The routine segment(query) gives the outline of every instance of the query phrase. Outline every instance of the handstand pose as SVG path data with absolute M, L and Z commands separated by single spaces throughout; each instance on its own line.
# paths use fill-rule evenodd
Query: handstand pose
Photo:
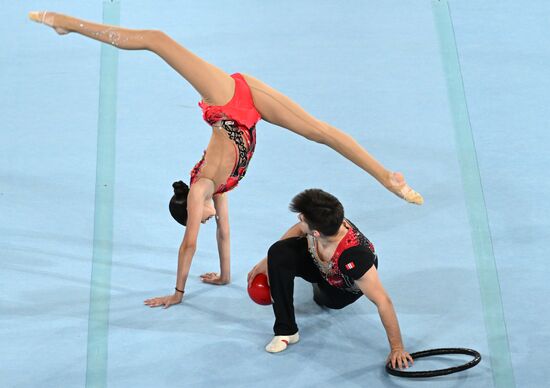
M 75 32 L 121 49 L 136 50 L 148 50 L 157 54 L 189 82 L 202 98 L 200 103 L 205 121 L 212 126 L 212 135 L 202 160 L 191 170 L 191 188 L 188 192 L 186 230 L 179 252 L 176 292 L 169 296 L 150 299 L 144 302 L 150 306 L 167 306 L 181 302 L 192 258 L 195 252 L 200 223 L 216 215 L 218 229 L 217 233 L 221 272 L 201 275 L 203 281 L 214 284 L 226 284 L 230 281 L 229 262 L 229 228 L 226 196 L 222 194 L 234 188 L 245 173 L 255 148 L 255 124 L 261 119 L 289 130 L 316 142 L 327 145 L 366 171 L 390 191 L 411 203 L 423 204 L 423 197 L 408 186 L 401 173 L 388 171 L 349 135 L 334 127 L 313 117 L 284 95 L 254 77 L 237 73 L 230 75 L 193 54 L 161 31 L 153 30 L 135 30 L 94 23 L 57 13 L 41 11 L 28 14 L 31 20 L 50 26 L 60 35 Z

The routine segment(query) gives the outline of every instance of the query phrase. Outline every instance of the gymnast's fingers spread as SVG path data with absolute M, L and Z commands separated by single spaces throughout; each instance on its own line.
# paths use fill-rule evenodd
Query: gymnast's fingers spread
M 400 353 L 395 353 L 394 356 L 396 368 L 402 369 L 402 365 L 401 360 L 399 354 Z
M 157 298 L 152 298 L 145 301 L 145 304 L 150 307 L 158 307 L 165 304 L 167 297 L 155 297 Z
M 400 368 L 403 369 L 407 368 L 408 366 L 407 362 L 406 361 L 406 360 L 403 355 L 400 355 L 399 360 L 400 364 Z
M 200 275 L 201 280 L 204 282 L 212 281 L 214 279 L 219 276 L 217 273 L 210 272 L 208 273 L 207 273 Z
M 390 361 L 392 368 L 396 368 L 396 358 L 395 354 L 392 353 L 390 356 Z
M 401 360 L 399 356 L 399 354 L 396 354 L 395 358 L 395 362 L 396 368 L 403 369 L 403 366 Z
M 206 283 L 217 285 L 224 285 L 229 283 L 229 280 L 224 280 L 219 273 L 213 273 L 208 277 L 202 278 L 202 281 Z
M 150 307 L 157 307 L 163 304 L 161 302 L 159 299 L 160 298 L 156 298 L 154 299 L 147 304 Z
M 401 356 L 402 357 L 402 361 L 404 366 L 404 368 L 408 368 L 412 365 L 412 359 L 409 354 L 410 353 L 404 352 L 403 352 Z M 411 363 L 409 363 L 410 361 Z
M 212 274 L 205 274 L 201 276 L 201 279 L 203 282 L 210 283 L 214 277 Z
M 156 307 L 158 304 L 158 298 L 152 298 L 145 301 L 144 304 L 150 307 Z

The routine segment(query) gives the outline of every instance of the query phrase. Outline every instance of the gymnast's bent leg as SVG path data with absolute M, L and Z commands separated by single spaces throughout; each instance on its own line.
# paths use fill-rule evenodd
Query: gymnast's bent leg
M 29 16 L 31 20 L 48 25 L 61 34 L 66 34 L 70 32 L 75 32 L 85 36 L 111 45 L 118 48 L 129 50 L 146 50 L 151 51 L 158 55 L 188 81 L 201 96 L 206 103 L 213 105 L 223 105 L 230 100 L 234 92 L 234 81 L 227 73 L 200 58 L 180 45 L 163 32 L 155 30 L 136 30 L 89 22 L 66 15 L 50 12 L 42 11 L 40 12 L 31 12 Z
M 411 203 L 422 204 L 423 200 L 422 196 L 407 185 L 402 174 L 389 171 L 371 155 L 349 135 L 338 129 L 313 117 L 297 104 L 281 93 L 252 76 L 244 75 L 251 89 L 255 105 L 264 120 L 290 130 L 311 140 L 328 146 L 338 152 L 370 174 L 389 190 L 400 197 Z
M 294 278 L 300 277 L 313 284 L 322 280 L 319 272 L 308 253 L 307 239 L 299 236 L 278 241 L 271 246 L 268 251 L 268 270 L 271 294 L 273 301 L 273 309 L 275 317 L 274 332 L 274 339 L 265 347 L 268 352 L 275 353 L 286 349 L 287 345 L 299 341 L 298 328 L 295 317 L 293 300 L 294 292 Z

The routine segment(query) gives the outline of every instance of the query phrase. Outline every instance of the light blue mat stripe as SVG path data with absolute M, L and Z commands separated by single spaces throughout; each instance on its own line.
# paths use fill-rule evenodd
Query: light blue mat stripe
M 117 81 L 118 49 L 102 43 L 101 48 L 97 150 L 96 187 L 95 196 L 94 236 L 88 329 L 87 350 L 86 387 L 106 387 L 107 383 L 109 315 L 113 227 L 113 211 L 115 172 L 116 101 L 117 97 L 116 89 Z M 119 25 L 120 6 L 117 0 L 103 2 L 103 24 Z
M 433 8 L 436 26 L 439 38 L 442 58 L 447 83 L 449 103 L 453 121 L 458 157 L 461 171 L 463 187 L 469 220 L 480 289 L 494 384 L 497 388 L 515 387 L 515 381 L 512 366 L 507 333 L 504 317 L 498 277 L 481 179 L 478 166 L 476 150 L 472 133 L 458 54 L 449 5 L 446 0 L 437 1 L 433 0 Z

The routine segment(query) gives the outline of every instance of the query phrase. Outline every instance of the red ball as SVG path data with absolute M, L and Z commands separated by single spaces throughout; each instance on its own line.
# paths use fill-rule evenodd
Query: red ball
M 270 305 L 271 303 L 270 287 L 269 287 L 266 274 L 260 272 L 253 280 L 251 284 L 248 288 L 248 293 L 251 299 L 258 304 L 263 305 Z

